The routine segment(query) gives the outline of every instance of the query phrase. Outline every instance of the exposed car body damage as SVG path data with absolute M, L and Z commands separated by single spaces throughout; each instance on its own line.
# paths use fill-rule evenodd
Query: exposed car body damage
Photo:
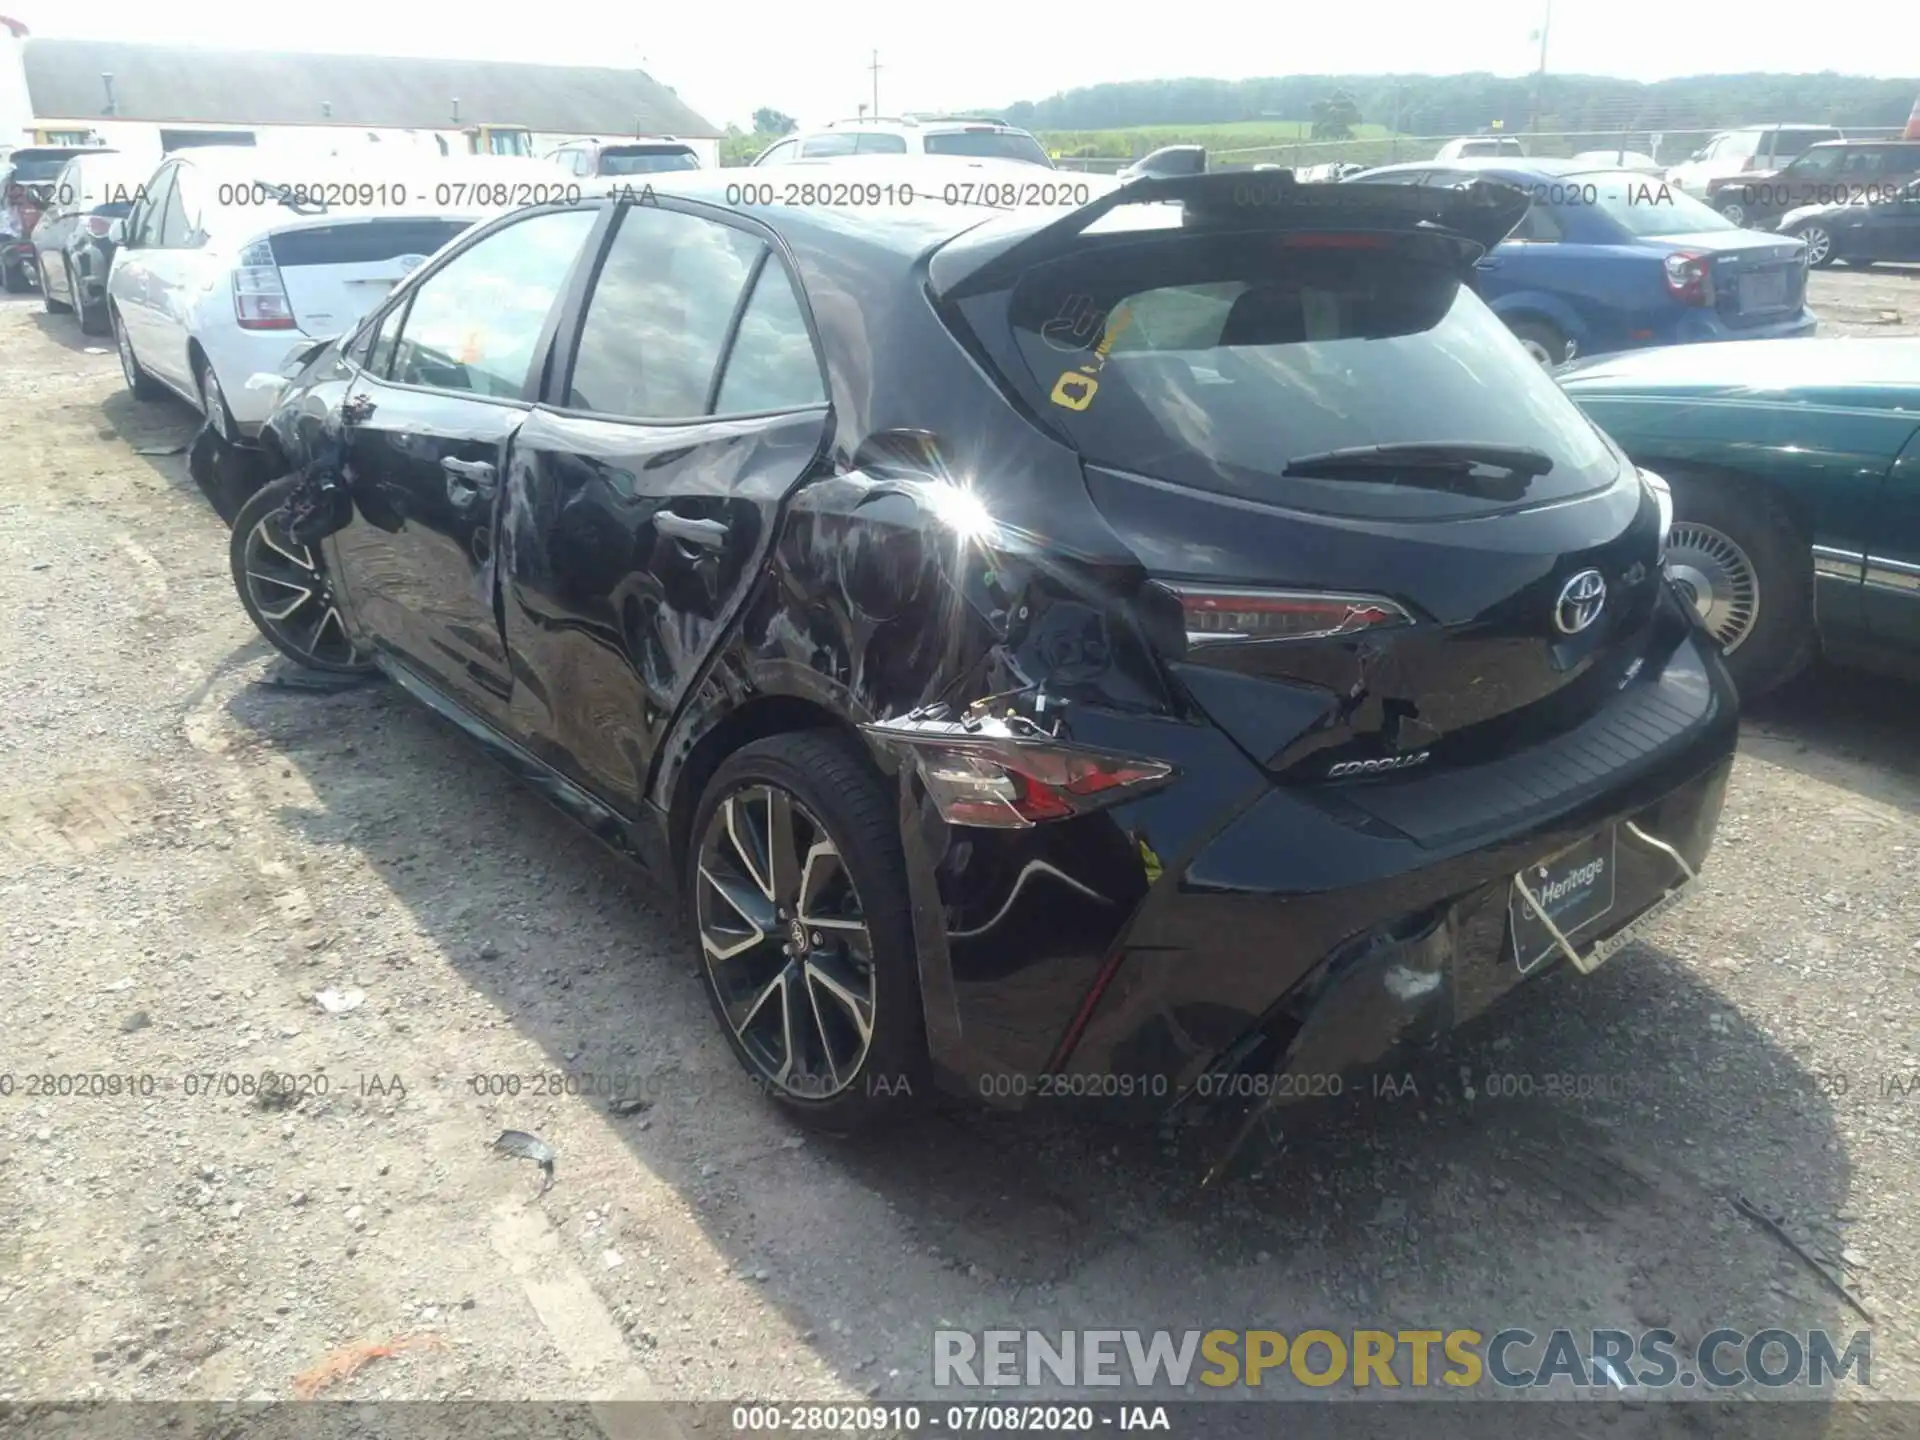
M 590 276 L 576 273 L 521 402 L 476 407 L 456 426 L 432 392 L 369 380 L 346 346 L 314 358 L 272 420 L 274 445 L 301 464 L 337 456 L 354 515 L 320 541 L 342 612 L 388 674 L 669 885 L 691 872 L 701 797 L 729 757 L 764 736 L 819 728 L 858 738 L 896 808 L 927 1057 L 948 1086 L 1011 1106 L 1051 1093 L 1147 1113 L 1202 1102 L 1201 1077 L 1250 1071 L 1342 1072 L 1480 1011 L 1531 973 L 1505 941 L 1517 871 L 1632 818 L 1698 868 L 1711 838 L 1733 742 L 1734 695 L 1687 611 L 1657 577 L 1658 509 L 1617 450 L 1581 430 L 1557 500 L 1527 503 L 1526 467 L 1476 489 L 1449 481 L 1420 492 L 1433 515 L 1352 511 L 1343 470 L 1400 461 L 1329 451 L 1288 506 L 1177 485 L 1089 458 L 1068 422 L 1008 377 L 1021 362 L 994 323 L 995 289 L 1074 247 L 1085 225 L 900 217 L 881 225 L 826 211 L 729 218 L 793 274 L 822 370 L 826 403 L 640 425 L 554 403 Z M 1345 628 L 1224 645 L 1208 631 L 1222 579 L 1269 594 L 1352 595 Z M 960 802 L 1016 806 L 1007 824 L 954 822 L 971 759 L 1031 755 L 1059 777 L 1044 794 Z M 1628 920 L 1676 885 L 1672 860 L 1622 841 L 1611 893 Z M 1505 198 L 1453 194 L 1429 201 L 1498 237 Z M 1553 629 L 1576 580 L 1610 597 Z M 336 433 L 341 413 L 377 405 L 380 418 Z M 1464 241 L 1432 266 L 1472 263 Z

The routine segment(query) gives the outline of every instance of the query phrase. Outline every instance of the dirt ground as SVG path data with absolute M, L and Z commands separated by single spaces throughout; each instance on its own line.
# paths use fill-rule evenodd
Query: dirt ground
M 134 402 L 111 354 L 30 297 L 9 297 L 0 315 L 0 1068 L 15 1083 L 0 1099 L 0 1398 L 279 1399 L 342 1346 L 427 1336 L 324 1392 L 343 1399 L 930 1397 L 934 1327 L 1168 1327 L 1669 1326 L 1691 1340 L 1718 1326 L 1852 1329 L 1864 1324 L 1806 1264 L 1732 1205 L 1746 1194 L 1844 1266 L 1872 1314 L 1874 1392 L 1920 1399 L 1920 1098 L 1899 1091 L 1920 1069 L 1920 691 L 1865 677 L 1821 671 L 1749 717 L 1724 823 L 1698 899 L 1592 977 L 1553 975 L 1417 1066 L 1418 1095 L 1360 1105 L 1322 1131 L 1283 1134 L 1223 1189 L 1200 1192 L 1188 1161 L 1155 1134 L 948 1106 L 912 1133 L 861 1145 L 799 1136 L 758 1100 L 714 1030 L 685 941 L 626 869 L 437 721 L 380 685 L 317 694 L 291 689 L 231 594 L 223 528 L 173 453 L 196 426 L 183 405 Z M 1814 303 L 1836 332 L 1920 334 L 1920 270 L 1814 276 Z M 550 1073 L 645 1075 L 638 1113 L 614 1114 L 602 1098 L 532 1093 Z M 1707 1434 L 1664 1413 L 1719 1405 L 1606 1408 L 1610 1435 Z M 553 1181 L 489 1148 L 504 1127 L 537 1133 L 558 1155 Z M 117 1078 L 121 1093 L 28 1098 L 35 1073 Z M 263 1070 L 305 1078 L 297 1105 L 240 1091 Z M 1597 1096 L 1549 1097 L 1549 1076 L 1591 1077 Z M 485 1094 L 473 1077 L 524 1076 L 519 1096 Z M 365 1002 L 332 1015 L 314 997 L 353 991 Z

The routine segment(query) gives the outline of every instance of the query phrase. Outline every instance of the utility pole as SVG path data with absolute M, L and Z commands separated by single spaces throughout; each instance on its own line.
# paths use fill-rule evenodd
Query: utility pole
M 872 115 L 878 117 L 880 113 L 879 102 L 879 72 L 882 67 L 878 59 L 878 53 L 876 48 L 872 53 L 872 58 L 869 67 L 872 74 Z
M 1546 0 L 1542 24 L 1538 33 L 1539 43 L 1539 59 L 1534 81 L 1530 131 L 1537 136 L 1547 62 L 1548 43 L 1551 18 L 1552 0 Z

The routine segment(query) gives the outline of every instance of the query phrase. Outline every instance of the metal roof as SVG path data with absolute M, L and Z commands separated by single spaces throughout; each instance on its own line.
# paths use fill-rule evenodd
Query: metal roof
M 538 132 L 649 134 L 718 138 L 722 132 L 644 72 L 632 69 L 377 56 L 242 51 L 71 39 L 27 39 L 23 44 L 25 73 L 34 114 L 43 121 L 105 119 L 168 123 L 344 125 L 405 129 L 456 129 L 477 123 L 519 125 Z M 112 109 L 103 75 L 111 75 Z

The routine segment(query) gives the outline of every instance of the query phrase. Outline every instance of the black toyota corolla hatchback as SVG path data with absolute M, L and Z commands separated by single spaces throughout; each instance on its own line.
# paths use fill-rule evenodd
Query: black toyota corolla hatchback
M 1517 190 L 1299 184 L 1275 172 L 1133 181 L 1075 208 L 973 209 L 907 170 L 771 188 L 692 171 L 666 187 L 515 213 L 456 240 L 341 341 L 299 358 L 267 437 L 287 473 L 246 504 L 232 534 L 233 573 L 249 613 L 282 651 L 320 668 L 372 667 L 470 734 L 682 897 L 720 1030 L 760 1087 L 795 1113 L 839 1128 L 902 1110 L 935 1082 L 1001 1104 L 1087 1097 L 1158 1110 L 1228 1094 L 1327 1094 L 1393 1047 L 1472 1017 L 1522 980 L 1563 964 L 1589 971 L 1687 888 L 1711 843 L 1735 741 L 1735 699 L 1718 656 L 1661 574 L 1667 497 L 1574 407 L 1471 291 L 1473 264 L 1525 211 Z

